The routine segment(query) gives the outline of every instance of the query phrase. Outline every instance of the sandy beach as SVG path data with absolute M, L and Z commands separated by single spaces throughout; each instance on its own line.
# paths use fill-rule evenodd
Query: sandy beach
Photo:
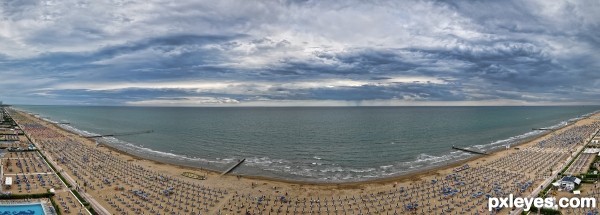
M 477 156 L 455 163 L 393 178 L 383 178 L 370 181 L 329 184 L 287 181 L 254 176 L 221 175 L 217 172 L 169 164 L 140 158 L 105 145 L 96 145 L 95 141 L 69 132 L 55 125 L 25 113 L 12 110 L 11 115 L 41 151 L 71 184 L 85 196 L 90 198 L 96 212 L 115 214 L 233 214 L 304 214 L 308 213 L 337 214 L 475 214 L 488 213 L 486 196 L 504 196 L 511 194 L 524 197 L 536 192 L 542 184 L 563 168 L 600 128 L 597 114 L 523 144 L 482 156 Z M 207 176 L 205 180 L 194 179 L 183 175 Z M 499 209 L 499 214 L 509 214 L 511 208 Z

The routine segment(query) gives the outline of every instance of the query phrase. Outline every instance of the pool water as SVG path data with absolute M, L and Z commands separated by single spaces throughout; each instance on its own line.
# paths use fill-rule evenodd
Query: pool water
M 0 205 L 0 215 L 44 215 L 43 209 L 41 204 L 31 204 L 27 205 Z

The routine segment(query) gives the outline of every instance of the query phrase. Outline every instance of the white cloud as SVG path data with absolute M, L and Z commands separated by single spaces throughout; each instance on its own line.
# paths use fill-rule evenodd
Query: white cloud
M 126 102 L 127 105 L 134 106 L 176 106 L 199 107 L 215 106 L 220 107 L 315 107 L 338 106 L 543 106 L 572 105 L 597 105 L 593 102 L 566 102 L 562 101 L 556 102 L 530 102 L 519 100 L 496 99 L 492 100 L 464 101 L 416 101 L 412 98 L 400 99 L 374 100 L 344 101 L 346 100 L 266 100 L 238 101 L 233 99 L 227 98 L 199 97 L 187 97 L 185 98 L 169 98 L 149 100 Z
M 233 94 L 254 94 L 258 92 L 249 93 L 248 89 L 258 90 L 265 94 L 270 88 L 277 87 L 296 90 L 301 89 L 332 88 L 341 87 L 355 87 L 367 85 L 382 86 L 388 86 L 399 83 L 428 84 L 447 84 L 447 81 L 439 78 L 414 76 L 399 76 L 386 79 L 378 80 L 364 80 L 342 79 L 320 79 L 308 81 L 292 81 L 286 82 L 274 81 L 270 82 L 266 81 L 184 81 L 162 82 L 111 82 L 101 83 L 97 82 L 85 83 L 81 82 L 73 83 L 62 83 L 43 90 L 78 90 L 105 91 L 129 89 L 133 88 L 146 89 L 182 89 L 193 90 L 199 92 L 215 92 Z
M 64 90 L 113 91 L 128 89 L 181 89 L 197 93 L 199 98 L 208 98 L 207 93 L 253 96 L 293 94 L 306 89 L 324 88 L 333 89 L 366 86 L 392 86 L 398 83 L 440 84 L 459 83 L 452 92 L 467 94 L 466 98 L 481 100 L 501 97 L 508 105 L 515 96 L 523 95 L 523 101 L 544 100 L 563 100 L 571 97 L 575 91 L 548 89 L 547 85 L 576 85 L 597 86 L 600 55 L 597 35 L 600 3 L 593 1 L 566 1 L 560 2 L 539 0 L 478 2 L 400 1 L 254 1 L 232 0 L 210 1 L 130 0 L 93 1 L 87 0 L 9 1 L 0 8 L 0 74 L 16 77 L 11 81 L 0 80 L 7 87 L 29 92 L 47 92 Z M 176 35 L 213 36 L 226 39 L 199 44 L 187 43 L 177 44 Z M 428 99 L 415 92 L 390 92 L 391 98 Z M 591 98 L 598 92 L 590 89 L 581 93 L 580 101 Z M 158 37 L 165 45 L 143 44 Z M 37 79 L 20 86 L 14 80 Z M 85 60 L 64 60 L 70 56 L 84 56 Z M 518 94 L 502 93 L 510 88 L 518 88 Z M 113 48 L 120 50 L 109 54 L 101 54 Z M 140 45 L 139 49 L 131 49 L 131 45 Z M 553 91 L 540 96 L 540 91 Z M 0 88 L 0 92 L 13 92 Z
M 220 105 L 233 104 L 237 104 L 240 102 L 232 98 L 213 97 L 183 97 L 179 98 L 159 98 L 150 100 L 132 101 L 126 102 L 125 104 L 133 106 L 201 106 Z

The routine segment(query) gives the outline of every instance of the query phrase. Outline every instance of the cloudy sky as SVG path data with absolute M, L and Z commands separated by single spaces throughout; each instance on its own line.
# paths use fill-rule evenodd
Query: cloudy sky
M 600 0 L 580 1 L 517 0 L 487 1 L 368 1 L 360 0 L 278 1 L 224 0 L 212 1 L 190 0 L 3 0 L 0 6 L 0 101 L 16 104 L 146 105 L 177 106 L 227 105 L 519 105 L 600 104 Z

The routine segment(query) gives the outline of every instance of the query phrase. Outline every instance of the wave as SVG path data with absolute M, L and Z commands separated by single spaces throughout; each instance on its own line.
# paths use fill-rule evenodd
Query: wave
M 283 159 L 274 159 L 267 157 L 261 157 L 246 159 L 249 161 L 248 166 L 258 168 L 262 170 L 274 172 L 285 175 L 298 177 L 302 179 L 321 181 L 332 181 L 336 182 L 347 181 L 356 181 L 368 179 L 386 177 L 400 175 L 408 172 L 417 170 L 422 167 L 428 167 L 445 164 L 447 162 L 468 158 L 471 154 L 462 152 L 451 152 L 447 154 L 439 156 L 431 155 L 423 153 L 419 154 L 415 160 L 404 162 L 399 162 L 391 164 L 379 166 L 378 168 L 372 167 L 367 167 L 359 168 L 346 166 L 336 163 L 323 163 L 320 165 L 315 165 L 309 160 L 295 162 Z
M 220 158 L 214 159 L 215 160 L 194 157 L 190 157 L 183 155 L 173 153 L 169 152 L 160 151 L 138 145 L 125 141 L 119 139 L 114 137 L 103 137 L 97 139 L 97 142 L 100 143 L 108 144 L 113 147 L 120 149 L 130 150 L 136 154 L 144 156 L 145 155 L 154 155 L 159 156 L 165 158 L 176 159 L 181 161 L 198 162 L 217 164 L 227 164 L 232 163 L 236 160 L 233 158 L 218 159 Z M 57 124 L 62 128 L 82 136 L 92 136 L 101 135 L 96 133 L 81 129 L 65 124 Z M 46 121 L 56 123 L 46 118 L 40 118 Z
M 475 148 L 480 150 L 485 149 L 494 149 L 520 143 L 520 142 L 528 140 L 533 137 L 534 137 L 550 132 L 543 130 L 535 130 L 526 133 L 510 137 L 506 139 L 498 140 L 487 144 L 475 145 L 466 148 Z M 553 125 L 546 127 L 548 129 L 559 129 L 568 126 L 572 122 L 577 121 L 590 116 L 594 114 L 599 113 L 600 111 L 596 111 L 576 117 L 565 120 Z
M 101 135 L 96 133 L 95 133 L 80 129 L 77 128 L 69 125 L 67 124 L 59 124 L 59 122 L 51 120 L 51 119 L 45 117 L 39 116 L 35 116 L 38 118 L 42 120 L 50 123 L 55 124 L 64 129 L 68 131 L 72 132 L 81 136 L 88 136 Z M 34 115 L 32 114 L 34 113 L 27 112 L 26 113 Z
M 272 159 L 268 157 L 253 157 L 251 158 L 247 158 L 246 161 L 247 163 L 259 165 L 264 165 L 279 164 L 287 164 L 292 162 L 282 159 Z
M 243 167 L 238 169 L 243 174 L 268 175 L 277 177 L 306 180 L 335 182 L 350 181 L 358 181 L 368 179 L 397 176 L 411 172 L 442 165 L 453 162 L 470 158 L 472 154 L 460 151 L 448 151 L 442 154 L 434 154 L 420 153 L 411 160 L 377 165 L 372 167 L 356 167 L 346 166 L 318 156 L 309 156 L 292 160 L 264 156 L 248 157 Z M 120 149 L 125 149 L 137 155 L 153 159 L 157 157 L 172 161 L 179 161 L 202 167 L 207 167 L 201 165 L 225 165 L 234 163 L 237 158 L 218 158 L 210 159 L 187 156 L 171 152 L 162 151 L 135 144 L 112 137 L 98 138 L 98 141 Z M 543 134 L 549 131 L 536 130 L 504 139 L 493 141 L 486 144 L 474 145 L 467 147 L 482 150 L 490 150 L 514 144 Z M 572 122 L 599 112 L 599 111 L 591 113 L 560 122 L 546 128 L 557 129 L 566 126 Z M 77 128 L 71 125 L 59 124 L 60 127 L 78 134 L 87 136 L 99 134 Z M 47 118 L 41 119 L 53 123 L 57 123 Z
M 442 165 L 448 162 L 456 161 L 458 160 L 467 158 L 472 155 L 466 152 L 456 151 L 452 151 L 442 155 L 436 156 L 423 153 L 419 154 L 415 160 L 411 161 L 398 163 L 397 165 L 394 165 L 394 169 L 398 169 L 399 166 L 402 169 L 409 169 L 409 170 L 421 167 L 425 167 Z
M 480 150 L 488 149 L 493 149 L 515 144 L 527 139 L 540 135 L 547 132 L 548 131 L 536 130 L 535 131 L 531 131 L 526 133 L 515 136 L 510 137 L 506 139 L 499 140 L 486 144 L 478 145 L 474 145 L 466 148 L 474 148 Z
M 387 169 L 393 167 L 393 165 L 382 165 L 384 166 L 379 166 L 379 168 L 383 169 Z
M 137 145 L 112 137 L 104 137 L 99 139 L 99 142 L 110 144 L 111 146 L 119 148 L 125 148 L 138 153 L 135 154 L 140 154 L 143 156 L 153 155 L 177 160 L 182 161 L 186 161 L 196 163 L 200 162 L 206 164 L 228 164 L 233 163 L 237 160 L 234 158 L 223 158 L 209 159 L 193 157 L 177 154 L 171 152 L 167 152 L 156 150 L 139 145 Z

